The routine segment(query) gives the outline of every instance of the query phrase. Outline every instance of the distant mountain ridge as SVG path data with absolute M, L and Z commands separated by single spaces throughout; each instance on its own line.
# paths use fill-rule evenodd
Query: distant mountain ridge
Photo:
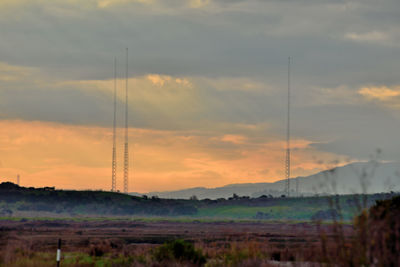
M 395 191 L 400 191 L 400 162 L 381 163 L 377 164 L 373 162 L 358 162 L 320 172 L 309 176 L 292 178 L 291 181 L 291 188 L 294 189 L 297 179 L 299 182 L 301 195 L 330 194 L 376 193 Z M 283 191 L 285 180 L 281 180 L 271 183 L 255 183 L 231 184 L 221 187 L 213 188 L 197 187 L 174 191 L 152 192 L 147 193 L 148 196 L 157 196 L 162 198 L 185 199 L 195 196 L 199 199 L 209 198 L 210 199 L 227 198 L 235 194 L 242 196 L 258 197 L 264 195 L 280 196 L 285 193 Z M 143 195 L 136 193 L 131 193 L 134 195 Z M 295 193 L 291 192 L 292 196 Z

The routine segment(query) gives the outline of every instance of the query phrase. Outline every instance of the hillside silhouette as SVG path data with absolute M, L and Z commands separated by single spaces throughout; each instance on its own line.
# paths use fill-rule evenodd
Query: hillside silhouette
M 394 191 L 400 191 L 400 162 L 383 163 L 369 162 L 357 162 L 316 173 L 308 176 L 301 176 L 290 179 L 293 186 L 298 179 L 300 186 L 300 194 L 304 196 L 339 194 L 358 194 L 367 193 L 371 194 Z M 235 194 L 242 196 L 258 197 L 264 195 L 271 195 L 275 197 L 282 196 L 285 182 L 285 179 L 270 183 L 253 183 L 231 184 L 221 187 L 212 188 L 198 187 L 172 191 L 150 192 L 146 195 L 155 195 L 165 198 L 188 199 L 195 194 L 200 199 L 211 198 L 209 199 L 227 198 Z M 333 182 L 335 183 L 335 188 L 331 187 Z M 364 182 L 366 186 L 364 190 L 362 186 Z M 296 194 L 295 193 L 292 187 L 292 194 Z M 132 195 L 139 195 L 137 192 Z

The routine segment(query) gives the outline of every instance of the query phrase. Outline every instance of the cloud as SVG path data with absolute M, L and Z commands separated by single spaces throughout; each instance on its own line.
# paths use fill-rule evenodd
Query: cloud
M 233 124 L 260 124 L 265 122 L 263 115 L 269 110 L 263 108 L 263 98 L 274 89 L 263 91 L 262 86 L 268 87 L 259 81 L 246 78 L 219 78 L 214 80 L 209 78 L 148 74 L 129 78 L 130 124 L 140 127 L 146 127 L 157 129 L 203 130 L 220 132 L 222 128 L 226 128 L 230 126 L 221 127 L 222 123 Z M 3 81 L 3 86 L 0 90 L 0 107 L 2 111 L 2 119 L 21 119 L 59 122 L 73 124 L 85 124 L 106 126 L 111 124 L 113 88 L 114 79 L 100 80 L 56 80 L 48 74 L 36 71 L 34 75 L 24 76 L 19 76 L 18 81 Z M 125 78 L 118 78 L 117 82 L 118 92 L 118 119 L 123 116 L 123 107 L 125 99 Z M 17 77 L 20 72 L 12 72 L 13 77 Z M 17 65 L 13 69 L 21 69 Z M 123 122 L 119 119 L 118 124 Z
M 391 42 L 398 43 L 398 23 L 392 13 L 398 5 L 397 1 L 385 0 L 383 4 L 378 4 L 374 1 L 260 1 L 254 0 L 232 1 L 200 1 L 209 3 L 202 8 L 189 8 L 191 1 L 170 0 L 156 1 L 145 4 L 139 1 L 109 1 L 108 8 L 97 8 L 98 1 L 78 1 L 60 0 L 24 1 L 4 1 L 15 7 L 11 10 L 3 7 L 0 18 L 0 33 L 5 41 L 0 44 L 1 60 L 13 65 L 36 66 L 64 79 L 107 79 L 112 76 L 109 63 L 115 55 L 121 56 L 124 48 L 129 46 L 131 53 L 131 64 L 134 74 L 140 76 L 154 73 L 173 76 L 242 77 L 264 77 L 271 83 L 278 83 L 285 78 L 284 72 L 287 56 L 292 54 L 302 67 L 298 73 L 300 77 L 318 86 L 337 86 L 339 80 L 341 84 L 354 83 L 374 83 L 377 61 L 368 55 L 379 53 L 378 62 L 381 67 L 389 68 L 397 65 L 398 59 L 391 51 L 382 51 L 379 42 L 366 47 L 360 42 L 350 42 L 342 36 L 349 34 L 354 37 L 383 32 Z M 356 62 L 362 62 L 364 76 L 357 73 L 361 63 Z M 388 75 L 387 81 L 395 80 L 394 75 Z
M 363 87 L 357 92 L 368 100 L 373 101 L 375 101 L 384 105 L 391 108 L 396 108 L 396 109 L 400 108 L 400 86 L 395 86 L 391 88 L 389 88 L 385 86 L 380 86 L 382 87 Z
M 147 74 L 142 76 L 131 77 L 129 81 L 130 119 L 129 124 L 135 127 L 156 130 L 185 131 L 215 138 L 214 146 L 219 148 L 215 153 L 223 154 L 227 157 L 240 157 L 241 153 L 231 153 L 234 145 L 258 146 L 263 143 L 281 140 L 285 133 L 286 110 L 286 91 L 259 79 L 240 77 L 224 77 L 213 78 L 185 76 L 174 76 L 159 74 Z M 396 149 L 380 137 L 379 129 L 390 128 L 395 132 L 398 125 L 389 119 L 386 112 L 377 105 L 369 105 L 370 100 L 395 109 L 398 104 L 396 87 L 386 87 L 392 89 L 359 89 L 344 85 L 334 88 L 302 88 L 294 84 L 292 92 L 292 135 L 294 139 L 307 139 L 315 143 L 328 140 L 336 140 L 330 144 L 319 144 L 314 146 L 319 150 L 361 159 L 379 147 L 383 149 L 386 159 L 397 156 Z M 110 127 L 112 123 L 113 80 L 60 80 L 38 70 L 19 66 L 2 64 L 7 68 L 7 77 L 19 77 L 19 79 L 3 79 L 1 82 L 0 97 L 1 118 L 56 122 L 73 125 L 86 125 Z M 118 125 L 123 126 L 123 115 L 125 78 L 118 78 Z M 374 120 L 375 130 L 370 130 L 370 124 L 362 124 L 366 120 Z M 245 84 L 255 84 L 251 89 L 246 88 Z M 363 131 L 363 136 L 353 134 L 359 131 Z M 354 140 L 353 147 L 348 144 L 349 140 Z M 21 70 L 27 75 L 20 75 Z M 251 142 L 244 142 L 250 138 Z M 371 135 L 367 132 L 376 132 Z
M 359 33 L 348 33 L 344 36 L 347 38 L 351 40 L 363 42 L 365 41 L 380 42 L 388 40 L 388 35 L 382 32 L 376 31 L 371 31 L 373 32 Z
M 190 6 L 193 8 L 201 8 L 207 5 L 212 1 L 210 0 L 191 0 L 190 2 Z
M 19 66 L 15 66 L 8 64 L 5 62 L 0 62 L 0 82 L 10 82 L 23 80 L 30 79 L 32 82 L 33 75 L 35 74 L 36 70 L 33 68 Z
M 359 94 L 369 99 L 376 99 L 382 101 L 387 101 L 393 98 L 394 97 L 400 96 L 400 87 L 396 87 L 393 89 L 391 89 L 385 86 L 381 86 L 383 87 L 364 87 L 359 90 Z
M 247 138 L 245 136 L 237 135 L 231 135 L 227 134 L 229 135 L 225 135 L 220 139 L 225 142 L 230 142 L 234 144 L 243 144 L 244 142 Z
M 155 1 L 153 0 L 97 0 L 97 6 L 100 8 L 108 8 L 114 5 L 125 5 L 129 3 L 135 3 L 145 4 L 147 5 L 154 4 Z
M 292 139 L 309 141 L 296 149 L 303 151 L 310 145 L 316 152 L 363 159 L 378 147 L 382 148 L 385 159 L 399 159 L 400 153 L 395 145 L 399 128 L 397 85 L 398 81 L 400 30 L 398 16 L 399 0 L 318 1 L 314 0 L 283 1 L 235 0 L 186 1 L 180 0 L 129 1 L 119 0 L 93 0 L 85 1 L 69 0 L 11 1 L 5 0 L 0 2 L 0 101 L 0 119 L 8 120 L 40 121 L 74 127 L 92 127 L 109 128 L 112 122 L 113 59 L 118 58 L 118 126 L 123 122 L 125 50 L 129 46 L 130 57 L 129 66 L 130 124 L 136 128 L 154 131 L 186 132 L 179 140 L 196 140 L 197 152 L 203 147 L 214 146 L 206 155 L 192 155 L 188 158 L 200 159 L 206 165 L 211 154 L 228 160 L 224 168 L 228 168 L 233 160 L 243 160 L 252 148 L 282 142 L 286 126 L 287 56 L 293 56 L 292 73 Z M 258 152 L 260 165 L 263 153 L 270 153 L 266 150 Z M 243 170 L 237 172 L 243 177 L 251 175 Z M 183 171 L 174 173 L 168 174 L 184 177 Z M 221 162 L 213 171 L 220 174 Z M 172 161 L 158 166 L 175 166 Z M 173 141 L 159 139 L 161 145 Z M 187 172 L 194 177 L 194 169 Z M 278 176 L 271 169 L 270 176 Z

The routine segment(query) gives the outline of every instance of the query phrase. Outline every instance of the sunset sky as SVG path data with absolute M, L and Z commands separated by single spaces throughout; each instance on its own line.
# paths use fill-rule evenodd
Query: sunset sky
M 332 166 L 336 160 L 341 165 L 351 162 L 368 160 L 377 148 L 382 149 L 381 160 L 400 161 L 400 0 L 98 0 L 0 0 L 0 181 L 15 181 L 17 174 L 21 174 L 21 186 L 54 186 L 58 188 L 110 190 L 111 186 L 111 170 L 114 56 L 118 61 L 118 93 L 117 188 L 122 190 L 125 48 L 129 48 L 130 140 L 130 192 L 143 192 L 179 189 L 198 186 L 213 187 L 234 183 L 271 182 L 284 178 L 287 77 L 287 58 L 292 55 L 292 176 L 309 175 Z

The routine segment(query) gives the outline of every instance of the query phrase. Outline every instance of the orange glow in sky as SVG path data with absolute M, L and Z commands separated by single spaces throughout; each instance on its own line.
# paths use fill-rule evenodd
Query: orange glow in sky
M 175 131 L 161 131 L 131 128 L 130 133 L 131 144 L 130 149 L 131 160 L 130 191 L 141 192 L 176 189 L 199 186 L 212 187 L 221 186 L 232 183 L 271 182 L 283 177 L 283 152 L 284 142 L 276 142 L 254 145 L 243 137 L 226 135 L 209 137 Z M 83 189 L 98 189 L 109 190 L 111 181 L 111 129 L 98 127 L 72 126 L 52 123 L 17 121 L 0 121 L 0 149 L 1 153 L 0 164 L 1 181 L 15 181 L 17 173 L 21 175 L 21 185 L 38 187 L 53 186 L 60 188 Z M 293 154 L 294 173 L 298 175 L 310 173 L 325 168 L 316 162 L 312 152 L 306 149 L 308 141 L 294 141 L 293 147 L 299 151 Z M 118 167 L 117 188 L 122 189 L 122 131 L 118 129 L 121 134 L 118 143 L 117 167 Z

